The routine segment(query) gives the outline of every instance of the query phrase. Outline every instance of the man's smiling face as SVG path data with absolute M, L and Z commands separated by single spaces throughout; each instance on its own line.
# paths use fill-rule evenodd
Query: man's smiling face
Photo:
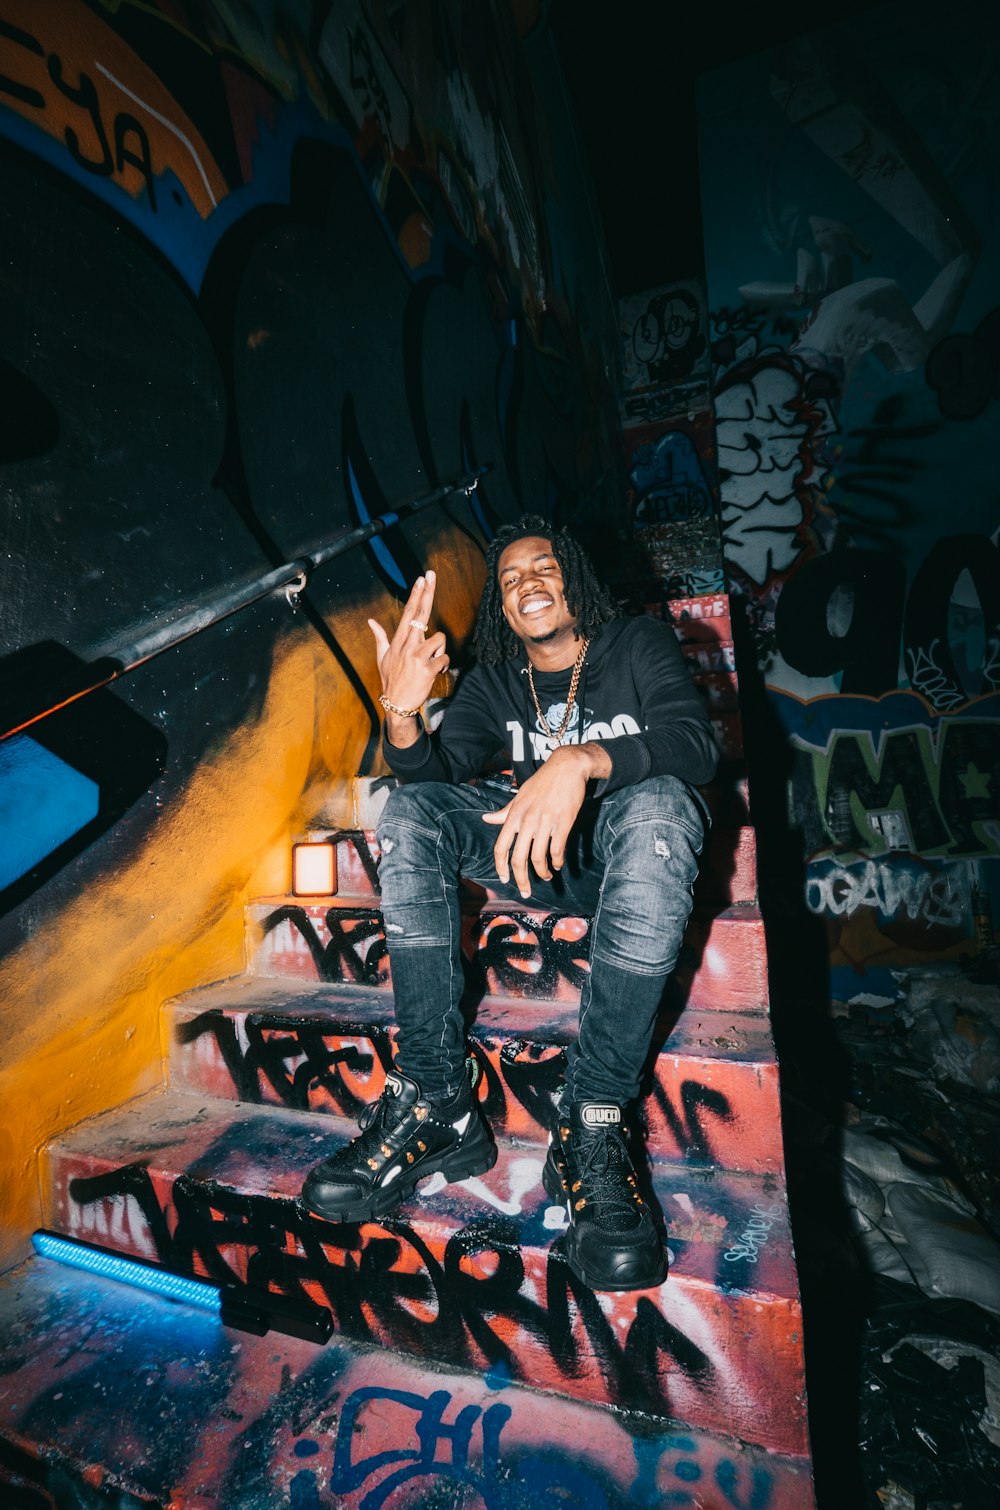
M 527 644 L 542 644 L 565 636 L 575 630 L 576 622 L 566 602 L 562 572 L 548 539 L 538 536 L 526 536 L 512 543 L 501 554 L 498 566 L 498 578 L 505 618 L 516 636 Z

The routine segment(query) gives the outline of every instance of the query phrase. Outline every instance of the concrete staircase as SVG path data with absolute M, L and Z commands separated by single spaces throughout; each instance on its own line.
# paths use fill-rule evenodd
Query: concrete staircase
M 165 1089 L 71 1130 L 44 1152 L 46 1224 L 56 1231 L 182 1272 L 287 1297 L 306 1315 L 332 1313 L 334 1338 L 323 1348 L 291 1338 L 244 1338 L 267 1380 L 283 1356 L 287 1390 L 318 1374 L 355 1381 L 322 1416 L 309 1416 L 307 1438 L 325 1465 L 306 1498 L 294 1498 L 289 1440 L 277 1437 L 262 1469 L 273 1497 L 228 1500 L 237 1434 L 226 1425 L 227 1392 L 216 1400 L 216 1467 L 202 1470 L 196 1497 L 178 1497 L 177 1484 L 140 1483 L 111 1431 L 87 1461 L 116 1487 L 173 1506 L 464 1506 L 472 1479 L 487 1505 L 630 1504 L 806 1510 L 812 1505 L 799 1301 L 784 1185 L 778 1075 L 768 1017 L 764 936 L 756 899 L 754 849 L 739 772 L 738 724 L 725 598 L 670 605 L 696 677 L 706 687 L 729 761 L 683 959 L 667 998 L 645 1111 L 653 1188 L 668 1228 L 670 1277 L 657 1291 L 595 1295 L 572 1277 L 560 1253 L 565 1212 L 548 1204 L 539 1176 L 586 963 L 589 919 L 552 916 L 469 891 L 464 902 L 468 997 L 479 1003 L 469 1041 L 482 1071 L 479 1090 L 500 1151 L 490 1174 L 446 1187 L 436 1175 L 413 1200 L 383 1222 L 332 1226 L 305 1212 L 295 1200 L 306 1170 L 354 1131 L 359 1109 L 380 1093 L 393 1048 L 390 970 L 378 906 L 370 785 L 358 791 L 360 827 L 337 835 L 338 893 L 318 900 L 266 897 L 247 909 L 248 973 L 164 1004 L 167 1071 Z M 13 1392 L 0 1383 L 0 1437 L 31 1455 L 34 1441 L 17 1423 Z M 457 1443 L 461 1422 L 480 1422 L 481 1440 L 465 1442 L 462 1474 L 434 1443 Z M 437 1422 L 426 1459 L 428 1399 L 460 1402 L 453 1427 Z M 74 1481 L 73 1428 L 41 1445 Z M 393 1481 L 411 1459 L 422 1471 Z M 498 1443 L 501 1404 L 508 1455 Z M 52 1328 L 35 1337 L 44 1356 Z M 523 1469 L 527 1442 L 536 1467 Z

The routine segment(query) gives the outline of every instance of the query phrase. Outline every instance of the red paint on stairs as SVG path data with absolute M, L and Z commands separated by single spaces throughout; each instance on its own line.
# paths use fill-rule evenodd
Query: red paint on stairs
M 169 1003 L 173 1086 L 199 1095 L 255 1101 L 292 1110 L 356 1117 L 364 1104 L 381 1094 L 395 1039 L 390 998 L 385 993 L 247 977 Z M 781 1173 L 781 1148 L 773 1133 L 780 1119 L 777 1067 L 766 1014 L 683 1012 L 654 1062 L 652 1091 L 643 1108 L 656 1158 L 751 1172 Z M 563 1002 L 512 1002 L 492 998 L 481 1005 L 469 1039 L 481 1067 L 480 1100 L 496 1133 L 543 1144 L 555 1120 L 555 1099 L 562 1082 L 564 1049 L 574 1030 L 575 1010 Z
M 509 1383 L 500 1364 L 480 1373 L 423 1368 L 418 1360 L 337 1340 L 322 1349 L 294 1338 L 230 1333 L 205 1315 L 50 1265 L 35 1263 L 0 1282 L 0 1495 L 7 1506 L 65 1504 L 73 1483 L 81 1482 L 80 1505 L 95 1506 L 102 1490 L 113 1503 L 188 1510 L 273 1510 L 277 1506 L 335 1505 L 340 1510 L 412 1510 L 432 1502 L 440 1510 L 502 1504 L 506 1510 L 536 1510 L 547 1505 L 599 1510 L 671 1504 L 725 1510 L 754 1505 L 764 1510 L 805 1510 L 812 1502 L 808 1461 L 744 1445 L 691 1427 L 660 1426 L 635 1412 L 611 1412 Z
M 265 977 L 362 985 L 391 990 L 391 973 L 381 915 L 372 901 L 341 896 L 319 900 L 265 898 L 249 907 L 248 951 L 252 973 Z M 490 996 L 577 1003 L 587 964 L 589 919 L 558 914 L 519 904 L 488 902 L 463 917 L 463 950 L 468 966 Z M 768 1000 L 763 922 L 755 905 L 743 905 L 712 912 L 696 911 L 689 925 L 672 988 L 686 1006 L 702 1011 L 726 1013 L 760 1010 Z
M 381 1223 L 331 1225 L 302 1211 L 295 1201 L 307 1169 L 355 1130 L 331 1117 L 317 1130 L 292 1113 L 205 1102 L 170 1094 L 150 1096 L 81 1127 L 49 1147 L 50 1228 L 182 1271 L 229 1278 L 331 1307 L 338 1333 L 452 1366 L 481 1369 L 501 1356 L 514 1379 L 589 1402 L 638 1408 L 785 1452 L 803 1452 L 806 1445 L 795 1275 L 785 1203 L 776 1180 L 655 1163 L 652 1188 L 669 1230 L 670 1278 L 657 1291 L 593 1297 L 572 1279 L 557 1246 L 565 1213 L 549 1204 L 540 1186 L 543 1149 L 503 1142 L 496 1168 L 486 1176 L 432 1189 Z

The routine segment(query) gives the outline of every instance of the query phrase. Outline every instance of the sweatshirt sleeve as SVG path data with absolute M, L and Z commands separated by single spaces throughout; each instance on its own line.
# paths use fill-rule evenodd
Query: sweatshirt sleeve
M 463 675 L 437 729 L 429 735 L 424 729 L 415 744 L 399 749 L 390 743 L 383 727 L 383 752 L 391 770 L 402 782 L 433 781 L 458 783 L 481 771 L 490 757 L 504 745 L 504 735 L 496 726 L 497 697 L 490 694 L 482 668 L 476 665 Z
M 669 774 L 696 786 L 711 781 L 718 763 L 718 750 L 706 708 L 692 682 L 675 634 L 669 625 L 650 619 L 636 619 L 631 646 L 631 672 L 641 708 L 642 733 L 621 735 L 601 742 L 612 761 L 612 773 L 597 785 L 595 795 L 600 796 L 649 777 Z

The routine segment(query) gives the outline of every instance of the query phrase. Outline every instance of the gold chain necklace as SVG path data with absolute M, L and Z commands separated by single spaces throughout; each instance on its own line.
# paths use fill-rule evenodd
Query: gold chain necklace
M 569 726 L 584 661 L 590 643 L 589 639 L 584 639 L 583 643 L 574 663 L 567 699 L 565 713 L 560 727 L 557 733 L 553 734 L 542 712 L 533 681 L 533 669 L 529 659 L 528 663 L 528 682 L 539 723 L 547 737 L 554 740 L 559 745 Z

